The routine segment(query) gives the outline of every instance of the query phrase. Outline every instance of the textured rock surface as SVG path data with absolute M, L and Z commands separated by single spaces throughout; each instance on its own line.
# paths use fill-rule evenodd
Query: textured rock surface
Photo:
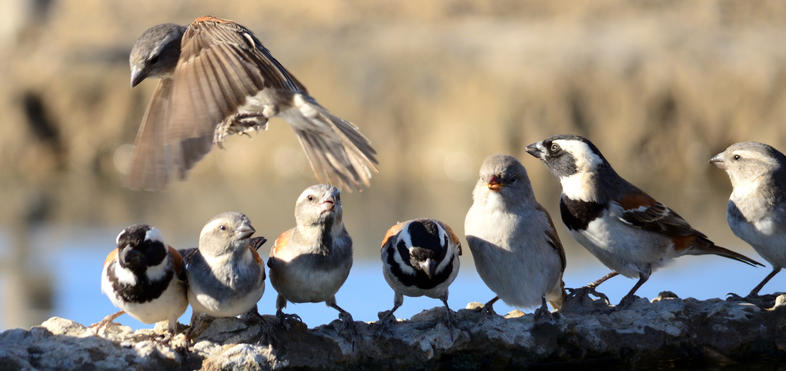
M 309 330 L 302 326 L 265 326 L 253 319 L 217 319 L 204 330 L 190 348 L 186 349 L 184 335 L 178 335 L 166 346 L 162 340 L 164 327 L 134 331 L 125 326 L 112 324 L 95 336 L 95 331 L 72 321 L 55 317 L 30 330 L 10 330 L 0 333 L 0 369 L 135 369 L 169 368 L 218 370 L 231 369 L 275 369 L 304 367 L 397 369 L 402 368 L 466 368 L 555 367 L 579 364 L 598 366 L 646 367 L 664 368 L 737 366 L 771 368 L 786 363 L 786 294 L 768 296 L 754 304 L 743 301 L 712 299 L 704 301 L 677 298 L 668 292 L 650 302 L 642 298 L 626 309 L 613 308 L 597 301 L 571 299 L 562 314 L 540 319 L 517 312 L 504 316 L 489 316 L 470 309 L 457 311 L 455 327 L 446 326 L 443 307 L 432 309 L 384 328 L 376 323 L 355 322 L 355 332 L 341 328 L 338 321 Z M 266 324 L 278 324 L 273 316 L 264 316 Z M 272 328 L 267 337 L 264 328 Z

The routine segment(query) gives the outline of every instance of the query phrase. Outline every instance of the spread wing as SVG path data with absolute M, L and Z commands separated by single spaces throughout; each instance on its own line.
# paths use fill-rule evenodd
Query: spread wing
M 212 138 L 216 126 L 227 117 L 235 113 L 237 108 L 243 104 L 248 96 L 253 96 L 265 89 L 272 101 L 289 101 L 294 92 L 306 92 L 305 88 L 279 63 L 270 54 L 256 38 L 250 30 L 234 22 L 212 17 L 200 17 L 189 26 L 182 37 L 181 46 L 181 54 L 173 78 L 176 83 L 174 87 L 168 141 L 177 142 L 190 138 Z

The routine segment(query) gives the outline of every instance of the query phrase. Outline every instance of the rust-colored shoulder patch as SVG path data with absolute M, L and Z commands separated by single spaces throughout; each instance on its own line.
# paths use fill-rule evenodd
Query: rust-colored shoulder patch
M 228 23 L 235 23 L 234 21 L 228 20 L 223 19 L 207 15 L 209 16 L 201 16 L 195 19 L 192 23 L 193 24 L 203 22 L 207 22 Z
M 385 235 L 382 240 L 381 247 L 384 247 L 387 243 L 390 238 L 398 234 L 403 228 L 407 223 L 403 222 L 399 222 L 388 229 Z
M 115 248 L 108 254 L 106 258 L 103 266 L 104 268 L 117 258 L 118 250 L 119 249 Z
M 263 261 L 259 254 L 258 253 L 255 248 L 250 245 L 248 247 L 255 261 L 260 265 L 264 265 Z
M 169 254 L 171 255 L 173 264 L 173 268 L 175 272 L 179 277 L 184 270 L 184 265 L 182 257 L 178 251 L 171 246 L 167 246 Z
M 621 198 L 618 202 L 625 210 L 629 210 L 638 208 L 642 206 L 646 206 L 648 207 L 656 204 L 658 202 L 647 194 L 643 192 L 637 192 L 628 194 Z
M 272 249 L 271 248 L 270 256 L 275 256 L 279 251 L 281 249 L 288 244 L 291 238 L 294 228 L 292 228 L 282 233 L 276 240 Z

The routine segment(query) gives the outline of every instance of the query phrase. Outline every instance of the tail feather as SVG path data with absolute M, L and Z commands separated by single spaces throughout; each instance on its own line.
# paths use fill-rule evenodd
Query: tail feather
M 713 254 L 731 259 L 753 266 L 764 266 L 763 264 L 744 255 L 735 252 L 726 248 L 718 246 L 708 239 L 702 238 L 700 244 L 695 244 L 687 252 L 687 254 L 694 255 L 700 255 Z
M 369 187 L 372 173 L 378 171 L 376 167 L 377 162 L 376 153 L 369 141 L 353 124 L 331 114 L 308 96 L 304 100 L 296 99 L 296 106 L 282 113 L 283 118 L 292 126 L 316 176 L 321 180 L 349 190 L 358 190 L 363 187 Z

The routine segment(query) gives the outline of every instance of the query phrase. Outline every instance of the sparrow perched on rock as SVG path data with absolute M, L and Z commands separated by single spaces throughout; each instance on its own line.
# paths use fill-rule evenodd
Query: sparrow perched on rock
M 481 166 L 478 180 L 473 191 L 473 203 L 466 216 L 465 223 L 465 233 L 478 273 L 485 283 L 497 296 L 484 305 L 484 310 L 493 314 L 493 303 L 499 299 L 512 306 L 525 307 L 541 306 L 536 313 L 540 316 L 548 313 L 547 299 L 556 310 L 561 308 L 564 296 L 562 276 L 566 266 L 566 260 L 564 250 L 549 214 L 535 199 L 526 170 L 515 157 L 502 155 L 493 155 L 486 158 Z
M 287 121 L 295 132 L 317 178 L 352 189 L 368 186 L 372 170 L 376 171 L 376 153 L 367 138 L 351 123 L 333 115 L 310 96 L 306 88 L 276 60 L 249 29 L 232 21 L 204 15 L 186 27 L 174 24 L 160 24 L 147 29 L 134 44 L 129 57 L 132 88 L 148 77 L 160 78 L 138 132 L 128 182 L 132 188 L 159 189 L 164 187 L 173 173 L 184 179 L 187 171 L 209 151 L 214 143 L 220 147 L 226 135 L 245 134 L 265 128 L 269 119 L 278 116 Z
M 731 145 L 724 151 L 711 158 L 710 162 L 727 172 L 732 184 L 733 188 L 728 204 L 726 217 L 729 225 L 734 234 L 748 243 L 765 259 L 773 266 L 773 270 L 749 293 L 749 297 L 757 296 L 760 289 L 786 265 L 786 156 L 774 148 L 766 144 L 755 142 L 742 142 Z
M 287 315 L 282 312 L 288 301 L 296 303 L 321 302 L 339 311 L 339 316 L 346 328 L 353 326 L 352 315 L 337 305 L 335 295 L 347 278 L 353 261 L 352 254 L 352 241 L 342 222 L 342 207 L 339 190 L 333 186 L 325 184 L 312 185 L 302 192 L 296 201 L 295 210 L 296 226 L 284 232 L 279 236 L 270 252 L 268 263 L 271 283 L 278 293 L 276 303 L 277 315 L 282 322 L 288 318 L 300 319 L 295 315 Z
M 417 297 L 425 295 L 432 298 L 439 298 L 444 304 L 449 322 L 453 322 L 451 311 L 447 301 L 449 287 L 459 272 L 461 249 L 460 241 L 449 226 L 434 219 L 414 219 L 395 224 L 388 230 L 383 239 L 381 247 L 381 256 L 385 280 L 395 292 L 393 309 L 381 314 L 380 319 L 392 318 L 393 314 L 403 303 L 403 296 Z
M 174 334 L 179 316 L 183 314 L 188 304 L 186 293 L 186 276 L 183 261 L 178 251 L 164 243 L 160 233 L 156 228 L 142 223 L 124 228 L 116 238 L 116 248 L 109 253 L 104 264 L 101 281 L 101 290 L 120 311 L 93 325 L 99 329 L 125 313 L 144 323 L 152 323 L 167 320 L 170 334 Z
M 250 237 L 256 232 L 247 216 L 238 212 L 224 212 L 211 219 L 201 230 L 198 247 L 193 253 L 187 255 L 188 299 L 193 311 L 189 336 L 193 334 L 197 320 L 203 314 L 213 317 L 231 317 L 246 313 L 258 314 L 256 304 L 263 295 L 265 287 L 265 278 L 264 263 L 256 251 L 267 240 L 263 237 Z
M 600 283 L 619 274 L 632 278 L 639 278 L 637 282 L 621 301 L 620 305 L 627 306 L 633 302 L 636 290 L 647 281 L 653 271 L 677 256 L 713 254 L 736 260 L 754 266 L 762 264 L 745 256 L 716 245 L 702 233 L 694 229 L 679 215 L 618 175 L 593 143 L 585 138 L 573 135 L 557 135 L 526 146 L 527 152 L 544 162 L 552 174 L 559 179 L 562 189 L 560 209 L 563 222 L 576 240 L 613 271 L 587 287 L 593 291 Z

